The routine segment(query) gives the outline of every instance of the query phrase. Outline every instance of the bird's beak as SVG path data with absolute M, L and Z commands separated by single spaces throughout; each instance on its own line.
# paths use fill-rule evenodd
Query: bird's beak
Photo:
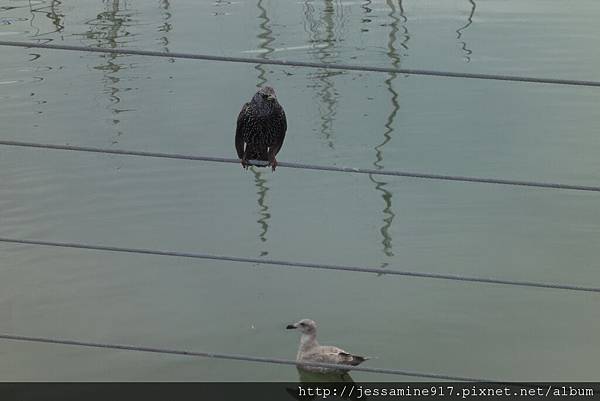
M 275 100 L 275 96 L 271 95 L 268 95 L 267 99 L 270 101 L 271 101 Z
M 286 329 L 295 329 L 297 328 L 296 325 L 292 324 L 290 324 L 286 326 Z

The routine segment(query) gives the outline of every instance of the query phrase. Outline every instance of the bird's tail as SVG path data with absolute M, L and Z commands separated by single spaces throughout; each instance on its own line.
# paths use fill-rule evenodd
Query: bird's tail
M 353 356 L 349 362 L 350 365 L 354 366 L 358 365 L 367 360 L 371 359 L 370 357 L 366 356 L 351 355 Z
M 269 160 L 268 156 L 267 147 L 259 147 L 248 145 L 246 149 L 246 159 L 249 160 L 256 160 L 267 161 Z

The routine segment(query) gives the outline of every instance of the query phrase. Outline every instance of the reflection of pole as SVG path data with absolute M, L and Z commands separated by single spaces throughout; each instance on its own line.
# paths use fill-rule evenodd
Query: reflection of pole
M 29 7 L 31 15 L 30 26 L 36 30 L 35 34 L 32 37 L 36 38 L 54 33 L 62 33 L 64 29 L 64 14 L 57 11 L 62 4 L 62 1 L 58 0 L 52 0 L 49 6 L 41 6 L 37 8 L 34 8 L 30 0 L 29 1 Z M 47 32 L 41 32 L 41 29 L 34 24 L 36 13 L 42 13 L 49 19 L 54 29 Z M 53 41 L 50 37 L 45 39 L 38 39 L 38 41 L 43 40 L 47 43 Z
M 59 9 L 63 2 L 59 0 L 52 0 L 49 6 L 44 5 L 34 8 L 30 0 L 29 1 L 29 10 L 31 15 L 30 22 L 30 26 L 35 30 L 35 34 L 31 36 L 36 39 L 40 44 L 42 42 L 47 43 L 51 42 L 55 39 L 49 38 L 41 38 L 39 37 L 56 33 L 61 33 L 64 29 L 64 14 L 60 13 Z M 41 32 L 41 30 L 36 24 L 36 15 L 40 13 L 44 14 L 50 21 L 54 29 L 47 32 Z M 46 71 L 52 70 L 53 68 L 49 66 L 43 67 L 35 67 L 35 71 L 36 75 L 31 78 L 37 81 L 43 81 L 45 78 L 41 75 Z M 28 54 L 33 57 L 28 61 L 32 62 L 37 60 L 41 57 L 41 53 L 30 53 Z M 44 105 L 47 101 L 43 99 L 39 99 L 34 101 L 36 105 Z M 37 114 L 42 114 L 42 110 L 35 110 Z M 32 96 L 38 97 L 33 92 Z
M 169 0 L 161 0 L 159 6 L 163 20 L 163 24 L 159 27 L 159 31 L 164 34 L 159 39 L 162 45 L 165 52 L 169 52 L 169 45 L 170 41 L 168 37 L 169 32 L 172 30 L 172 24 L 171 22 L 172 14 L 170 10 L 171 5 Z M 170 58 L 167 60 L 171 63 L 175 62 L 175 58 Z
M 468 63 L 471 60 L 470 55 L 472 54 L 472 50 L 468 49 L 467 46 L 466 41 L 460 41 L 462 34 L 473 22 L 473 18 L 476 8 L 476 4 L 474 0 L 468 0 L 471 6 L 471 10 L 469 15 L 467 19 L 467 23 L 458 29 L 456 31 L 457 35 L 457 39 L 461 45 L 462 50 L 465 52 L 465 58 Z
M 36 13 L 40 12 L 39 9 L 35 9 L 32 7 L 31 0 L 29 0 L 29 6 L 31 15 L 30 24 L 31 27 L 36 30 L 36 33 L 32 36 L 34 37 L 38 37 L 40 32 L 40 28 L 36 25 L 35 26 Z
M 392 237 L 389 231 L 395 216 L 392 207 L 392 193 L 385 188 L 388 182 L 376 180 L 371 173 L 368 178 L 375 184 L 375 189 L 380 192 L 384 203 L 382 225 L 380 229 L 384 254 L 389 257 L 393 256 Z M 389 93 L 392 107 L 391 111 L 386 120 L 383 136 L 383 141 L 374 147 L 376 158 L 373 164 L 379 170 L 383 168 L 383 149 L 387 143 L 391 140 L 394 129 L 394 121 L 399 109 L 398 94 L 393 87 L 393 82 L 397 75 L 396 73 L 390 73 L 388 77 L 384 82 Z M 400 59 L 395 48 L 395 43 L 397 39 L 397 34 L 399 30 L 398 25 L 400 20 L 396 15 L 396 8 L 391 0 L 387 0 L 387 3 L 390 8 L 389 16 L 392 20 L 390 32 L 388 36 L 388 55 L 391 60 L 394 67 L 398 68 L 400 63 Z M 404 25 L 405 35 L 405 39 L 401 45 L 406 49 L 406 43 L 409 37 L 406 27 Z M 400 3 L 401 15 L 405 23 L 406 21 Z
M 96 41 L 98 47 L 107 46 L 111 48 L 115 48 L 119 47 L 118 39 L 125 36 L 129 35 L 126 24 L 127 18 L 119 15 L 121 9 L 119 0 L 113 0 L 107 3 L 107 10 L 98 14 L 97 18 L 86 23 L 91 27 L 85 34 L 86 38 Z M 119 114 L 130 110 L 118 108 L 117 106 L 121 101 L 119 84 L 121 79 L 118 75 L 123 66 L 116 61 L 121 55 L 113 53 L 101 55 L 101 59 L 106 61 L 92 68 L 103 72 L 103 82 L 105 87 L 105 91 L 111 104 L 108 108 L 112 114 L 111 119 L 112 123 L 115 127 L 116 133 L 111 143 L 116 144 L 122 133 L 119 127 L 120 121 Z
M 320 125 L 320 130 L 323 135 L 328 146 L 334 150 L 333 123 L 337 113 L 338 93 L 335 87 L 333 78 L 338 75 L 345 74 L 341 71 L 319 70 L 317 72 L 309 74 L 309 77 L 316 79 L 317 97 L 321 124 Z M 319 36 L 319 28 L 321 24 L 315 20 L 313 15 L 314 9 L 310 2 L 305 2 L 305 30 L 309 35 L 309 44 L 321 43 L 325 42 L 325 46 L 317 48 L 315 52 L 317 60 L 323 63 L 330 63 L 336 61 L 332 54 L 336 38 L 334 17 L 335 9 L 334 4 L 332 0 L 325 0 L 325 7 L 323 11 L 323 19 L 325 34 L 323 40 Z M 344 25 L 342 20 L 339 24 Z M 342 14 L 339 18 L 343 18 Z
M 274 50 L 270 45 L 274 40 L 272 35 L 272 31 L 268 26 L 270 22 L 266 10 L 262 4 L 263 0 L 258 0 L 257 7 L 260 11 L 258 18 L 262 21 L 259 25 L 260 32 L 257 36 L 259 43 L 259 48 L 266 51 L 259 53 L 258 57 L 265 59 L 268 59 L 270 55 Z M 258 63 L 254 68 L 259 72 L 257 85 L 258 89 L 267 83 L 266 72 L 264 65 Z
M 55 28 L 54 32 L 60 33 L 64 30 L 64 26 L 62 21 L 64 18 L 64 14 L 60 14 L 56 11 L 59 6 L 62 5 L 62 1 L 58 0 L 52 0 L 50 7 L 50 12 L 46 14 L 52 22 Z
M 372 10 L 369 6 L 371 5 L 372 1 L 373 0 L 365 0 L 365 1 L 361 6 L 365 12 L 365 16 L 361 19 L 361 22 L 366 24 L 371 22 L 372 21 L 368 16 L 372 11 Z M 366 28 L 363 28 L 360 30 L 365 32 L 369 30 Z
M 403 40 L 400 44 L 405 50 L 408 50 L 408 42 L 410 39 L 410 35 L 406 24 L 408 20 L 408 19 L 405 14 L 405 12 L 403 6 L 403 0 L 398 0 L 398 3 L 400 15 L 402 21 L 401 25 L 403 32 L 404 39 Z M 391 6 L 392 6 L 390 2 L 387 3 Z
M 269 226 L 268 222 L 270 218 L 269 208 L 266 202 L 266 196 L 268 192 L 267 180 L 263 178 L 263 173 L 259 171 L 253 165 L 250 169 L 254 175 L 254 179 L 257 190 L 259 211 L 260 218 L 257 220 L 262 230 L 259 234 L 259 239 L 263 242 L 267 242 L 267 235 Z M 268 26 L 270 22 L 266 10 L 263 5 L 262 0 L 258 0 L 257 7 L 260 11 L 258 19 L 262 21 L 259 25 L 260 32 L 257 36 L 259 43 L 259 48 L 266 51 L 260 53 L 259 57 L 266 59 L 274 50 L 270 45 L 274 40 L 272 35 L 272 31 Z M 258 72 L 257 83 L 256 87 L 261 87 L 268 82 L 265 66 L 261 64 L 257 64 L 255 68 Z M 260 256 L 268 255 L 268 251 L 261 251 Z
M 263 242 L 267 242 L 267 235 L 269 226 L 268 221 L 270 218 L 269 208 L 265 201 L 267 193 L 269 189 L 266 185 L 267 181 L 266 179 L 262 178 L 262 173 L 258 171 L 256 167 L 252 166 L 251 170 L 254 175 L 254 178 L 257 189 L 259 211 L 260 217 L 257 221 L 259 224 L 262 230 L 259 234 L 259 239 Z M 261 251 L 260 256 L 264 256 L 269 253 L 266 251 Z

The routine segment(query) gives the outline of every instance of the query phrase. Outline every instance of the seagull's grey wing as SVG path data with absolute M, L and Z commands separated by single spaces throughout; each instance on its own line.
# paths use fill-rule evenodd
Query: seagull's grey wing
M 343 360 L 342 364 L 346 364 L 354 366 L 358 365 L 363 362 L 369 358 L 348 353 L 344 352 L 339 353 L 341 359 Z
M 340 348 L 333 346 L 319 346 L 312 352 L 305 356 L 306 360 L 310 360 L 314 362 L 332 363 L 339 364 L 350 365 L 354 366 L 359 364 L 366 360 L 367 358 L 351 354 Z

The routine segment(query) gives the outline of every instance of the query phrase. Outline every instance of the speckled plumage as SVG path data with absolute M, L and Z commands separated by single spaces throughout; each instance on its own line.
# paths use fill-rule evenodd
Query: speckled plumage
M 238 116 L 235 140 L 235 145 L 238 156 L 242 162 L 242 167 L 248 168 L 247 160 L 267 160 L 274 171 L 277 164 L 275 157 L 282 147 L 287 127 L 286 115 L 282 107 L 278 102 L 273 88 L 267 86 L 262 88 L 255 94 L 250 102 L 244 104 Z

